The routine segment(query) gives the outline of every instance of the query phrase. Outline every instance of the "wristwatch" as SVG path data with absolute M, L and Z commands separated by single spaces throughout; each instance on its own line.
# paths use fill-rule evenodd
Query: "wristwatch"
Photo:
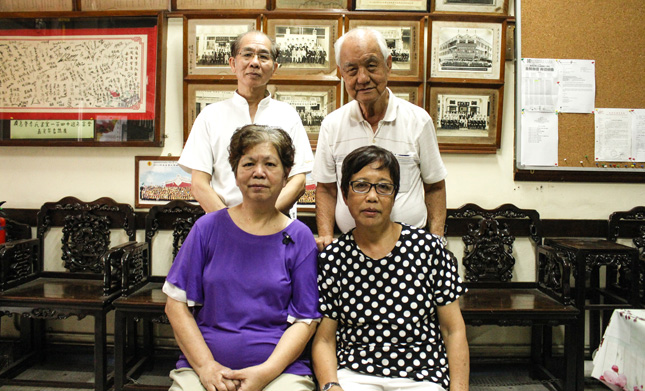
M 446 237 L 445 236 L 441 236 L 439 237 L 440 243 L 444 246 L 442 247 L 446 247 L 448 243 L 448 241 Z
M 332 387 L 336 386 L 341 387 L 341 386 L 339 383 L 335 382 L 328 382 L 322 387 L 321 391 L 329 391 Z

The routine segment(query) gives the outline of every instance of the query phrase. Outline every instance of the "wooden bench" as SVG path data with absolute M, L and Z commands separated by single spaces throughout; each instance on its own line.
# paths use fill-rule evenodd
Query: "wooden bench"
M 165 373 L 169 373 L 178 358 L 178 350 L 163 352 L 155 349 L 153 330 L 153 324 L 169 324 L 165 312 L 166 295 L 162 291 L 165 275 L 150 275 L 153 259 L 153 240 L 159 231 L 172 231 L 172 256 L 173 261 L 194 223 L 204 212 L 200 206 L 181 201 L 173 201 L 164 205 L 153 206 L 145 218 L 145 243 L 140 243 L 125 250 L 122 258 L 123 280 L 122 297 L 114 301 L 115 313 L 115 391 L 135 389 L 156 390 L 167 390 L 170 384 L 146 384 L 136 379 L 146 370 L 152 368 L 155 364 L 171 362 Z M 138 333 L 137 324 L 141 330 L 143 341 L 141 348 L 137 342 Z
M 472 326 L 492 325 L 501 326 L 523 326 L 532 328 L 530 357 L 523 357 L 513 361 L 529 363 L 534 370 L 533 376 L 561 390 L 583 390 L 583 382 L 577 383 L 578 371 L 582 371 L 582 358 L 578 356 L 572 336 L 583 330 L 577 330 L 579 312 L 571 303 L 569 276 L 569 265 L 560 263 L 556 260 L 537 256 L 537 246 L 543 241 L 538 211 L 520 209 L 514 205 L 506 204 L 491 210 L 484 209 L 474 204 L 466 204 L 460 208 L 447 211 L 446 236 L 462 235 L 464 246 L 462 275 L 469 290 L 460 300 L 460 306 L 465 322 Z M 532 243 L 536 274 L 531 281 L 517 281 L 514 275 L 515 258 L 514 245 L 516 237 L 529 238 Z M 563 366 L 558 364 L 552 351 L 552 328 L 563 325 L 565 329 Z M 558 376 L 558 369 L 563 369 L 563 373 Z
M 18 316 L 24 320 L 30 320 L 29 325 L 21 328 L 28 353 L 0 373 L 0 384 L 70 387 L 87 387 L 89 383 L 68 381 L 52 376 L 35 380 L 26 380 L 16 377 L 25 370 L 42 361 L 50 350 L 45 335 L 45 320 L 57 320 L 75 317 L 80 320 L 88 316 L 94 317 L 93 369 L 94 391 L 107 391 L 111 379 L 107 371 L 106 326 L 106 315 L 112 308 L 112 301 L 121 294 L 121 259 L 124 249 L 135 242 L 135 216 L 131 205 L 117 203 L 109 198 L 101 198 L 92 202 L 84 202 L 72 197 L 66 197 L 57 202 L 48 202 L 43 205 L 37 215 L 37 239 L 14 240 L 4 247 L 0 257 L 3 272 L 0 284 L 0 316 Z M 46 271 L 44 254 L 57 253 L 45 240 L 52 227 L 62 227 L 62 263 L 64 271 Z M 111 238 L 118 233 L 124 241 L 116 246 L 112 246 Z

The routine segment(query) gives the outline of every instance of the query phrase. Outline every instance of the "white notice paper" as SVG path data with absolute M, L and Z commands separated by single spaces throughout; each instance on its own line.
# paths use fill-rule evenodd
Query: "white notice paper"
M 605 109 L 595 109 L 595 159 L 600 161 L 617 162 L 631 161 L 631 149 L 632 139 L 630 109 Z
M 546 59 L 522 58 L 521 63 L 522 68 L 521 72 L 522 76 L 521 108 L 526 112 L 530 111 L 535 112 L 555 112 L 559 107 L 558 103 L 559 89 L 560 73 L 557 68 L 555 59 Z
M 631 112 L 632 122 L 632 160 L 636 162 L 641 162 L 645 161 L 645 109 L 636 109 Z
M 522 112 L 521 157 L 521 164 L 531 166 L 557 166 L 558 160 L 558 118 L 556 113 Z
M 557 60 L 562 72 L 561 91 L 560 98 L 559 111 L 569 113 L 592 113 L 594 108 L 595 96 L 595 61 L 591 60 L 578 60 L 564 59 L 562 60 Z

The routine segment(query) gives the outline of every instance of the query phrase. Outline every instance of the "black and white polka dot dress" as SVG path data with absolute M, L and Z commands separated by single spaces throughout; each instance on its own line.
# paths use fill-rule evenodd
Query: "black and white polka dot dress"
M 439 329 L 436 307 L 451 303 L 467 290 L 458 274 L 456 263 L 443 248 L 438 237 L 418 228 L 402 224 L 403 228 L 400 237 L 391 253 L 381 259 L 373 259 L 363 254 L 355 242 L 351 231 L 343 235 L 327 247 L 319 256 L 319 270 L 320 310 L 323 315 L 338 321 L 337 338 L 338 367 L 370 375 L 388 377 L 399 377 L 436 383 L 449 389 L 448 363 L 444 344 Z

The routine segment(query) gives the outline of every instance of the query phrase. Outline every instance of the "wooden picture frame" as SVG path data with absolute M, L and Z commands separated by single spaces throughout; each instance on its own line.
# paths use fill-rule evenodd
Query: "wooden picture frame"
M 206 18 L 201 16 L 184 15 L 184 76 L 188 78 L 195 78 L 215 76 L 231 79 L 236 79 L 229 66 L 230 48 L 230 43 L 240 34 L 248 31 L 260 29 L 260 15 L 252 15 L 227 18 L 219 17 Z
M 509 0 L 432 0 L 432 12 L 471 13 L 479 13 L 508 14 Z
M 198 204 L 191 192 L 191 175 L 183 170 L 178 164 L 179 156 L 135 156 L 135 179 L 134 183 L 135 203 L 135 208 L 147 208 L 156 205 L 162 205 L 174 200 L 182 200 L 196 204 Z
M 319 0 L 313 1 L 291 0 L 271 0 L 271 9 L 278 10 L 292 10 L 296 9 L 303 10 L 348 10 L 348 4 L 349 0 Z
M 419 11 L 428 12 L 428 6 L 429 0 L 399 0 L 395 1 L 389 0 L 354 0 L 354 10 L 369 11 Z
M 233 1 L 229 0 L 172 0 L 171 6 L 173 11 L 192 10 L 260 10 L 264 10 L 268 9 L 268 4 L 270 0 L 237 0 Z
M 311 144 L 312 150 L 316 149 L 319 132 L 321 123 L 325 116 L 340 107 L 340 83 L 325 85 L 301 84 L 277 84 L 271 83 L 267 86 L 274 99 L 289 103 L 299 113 Z
M 474 86 L 452 85 L 450 86 L 429 86 L 426 100 L 427 110 L 433 119 L 441 152 L 453 153 L 495 153 L 500 146 L 501 139 L 503 98 L 503 85 L 493 86 L 480 85 Z
M 169 11 L 171 8 L 170 0 L 149 0 L 143 1 L 121 0 L 79 0 L 80 11 L 114 11 L 137 10 L 152 10 Z
M 502 82 L 504 77 L 504 65 L 506 21 L 496 22 L 485 22 L 433 20 L 431 24 L 430 41 L 429 46 L 428 79 L 434 82 L 455 82 L 455 79 L 465 79 L 483 81 Z
M 338 81 L 336 60 L 333 45 L 338 37 L 341 30 L 341 14 L 319 14 L 278 14 L 266 15 L 264 22 L 264 30 L 266 34 L 275 39 L 280 48 L 280 54 L 277 61 L 280 66 L 271 80 L 297 80 L 304 81 L 319 80 Z
M 424 89 L 425 87 L 423 83 L 392 82 L 388 82 L 387 86 L 392 92 L 396 96 L 420 107 L 425 108 L 424 103 Z M 350 102 L 354 99 L 349 97 L 346 90 L 343 92 L 344 96 L 344 102 Z
M 195 120 L 203 108 L 209 104 L 228 99 L 232 97 L 237 87 L 236 81 L 218 82 L 220 83 L 210 82 L 184 82 L 184 129 L 183 134 L 185 143 L 189 135 Z
M 21 0 L 4 0 L 0 2 L 0 12 L 63 12 L 74 11 L 74 6 L 75 0 L 33 0 L 29 1 Z
M 351 15 L 346 18 L 346 31 L 359 27 L 372 28 L 382 33 L 391 52 L 392 58 L 392 69 L 389 80 L 396 81 L 412 81 L 423 82 L 423 75 L 424 27 L 425 16 L 412 15 L 393 19 L 384 19 L 382 15 L 375 15 L 373 14 L 364 16 L 360 15 Z
M 18 17 L 0 19 L 0 39 L 6 49 L 0 68 L 0 79 L 9 78 L 11 94 L 0 94 L 0 145 L 31 146 L 131 146 L 139 147 L 162 146 L 165 64 L 163 53 L 165 46 L 167 20 L 161 12 L 138 12 L 130 16 L 82 16 L 77 13 L 65 13 L 56 17 L 35 19 Z

